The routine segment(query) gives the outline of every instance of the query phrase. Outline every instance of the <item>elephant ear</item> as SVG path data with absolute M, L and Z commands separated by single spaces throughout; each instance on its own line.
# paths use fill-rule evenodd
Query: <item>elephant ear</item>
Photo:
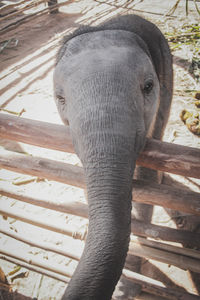
M 167 42 L 164 36 L 158 28 L 153 24 L 148 21 L 141 18 L 135 16 L 134 24 L 136 21 L 137 26 L 135 26 L 136 31 L 133 31 L 137 34 L 143 39 L 147 46 L 151 55 L 152 60 L 160 83 L 160 103 L 157 115 L 156 120 L 152 134 L 152 137 L 156 139 L 161 139 L 168 119 L 171 103 L 173 91 L 173 79 L 172 58 L 170 50 Z
M 136 34 L 144 41 L 147 46 L 151 56 L 152 61 L 160 83 L 160 104 L 154 127 L 152 134 L 152 138 L 161 139 L 167 122 L 172 98 L 173 88 L 173 77 L 172 62 L 172 58 L 168 44 L 164 36 L 158 28 L 152 23 L 146 20 L 139 16 L 135 15 L 126 15 L 111 20 L 98 27 L 105 29 L 115 29 L 124 30 L 132 32 Z

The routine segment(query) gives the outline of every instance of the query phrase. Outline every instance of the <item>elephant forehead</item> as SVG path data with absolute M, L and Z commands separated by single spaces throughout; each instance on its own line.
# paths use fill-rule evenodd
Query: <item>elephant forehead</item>
M 140 38 L 133 33 L 124 31 L 114 31 L 106 30 L 108 31 L 97 32 L 93 32 L 81 35 L 69 41 L 64 55 L 62 57 L 57 66 L 60 72 L 62 72 L 65 77 L 75 73 L 83 75 L 113 67 L 116 69 L 117 65 L 121 72 L 125 68 L 129 68 L 135 72 L 144 72 L 146 68 L 148 70 L 153 69 L 150 57 L 147 54 L 144 44 Z
M 146 75 L 150 74 L 154 77 L 155 72 L 153 66 L 149 57 L 145 53 L 141 53 L 141 48 L 121 47 L 110 46 L 106 49 L 94 50 L 90 50 L 86 49 L 79 53 L 71 57 L 70 60 L 65 61 L 62 63 L 60 62 L 59 76 L 61 76 L 62 80 L 66 82 L 67 80 L 71 84 L 75 84 L 75 82 L 81 83 L 84 79 L 90 80 L 98 74 L 103 74 L 109 76 L 110 80 L 115 79 L 116 75 L 114 74 L 120 74 L 123 78 L 127 78 L 127 80 L 142 81 L 144 80 Z
M 70 56 L 76 54 L 80 52 L 84 49 L 104 49 L 110 46 L 114 46 L 119 47 L 123 46 L 128 47 L 132 47 L 140 45 L 141 48 L 147 53 L 148 53 L 148 49 L 146 45 L 142 39 L 136 34 L 132 32 L 121 30 L 104 30 L 100 31 L 97 31 L 84 33 L 77 36 L 68 41 L 64 48 L 65 53 L 63 54 L 66 56 Z

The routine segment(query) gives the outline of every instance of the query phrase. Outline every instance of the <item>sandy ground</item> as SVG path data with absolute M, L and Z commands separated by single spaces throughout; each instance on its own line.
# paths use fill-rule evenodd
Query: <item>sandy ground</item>
M 97 24 L 118 14 L 135 13 L 142 15 L 157 24 L 163 33 L 172 32 L 185 24 L 195 24 L 199 20 L 192 1 L 188 2 L 190 10 L 189 16 L 185 18 L 185 1 L 181 1 L 180 5 L 172 17 L 162 17 L 172 7 L 175 1 L 104 1 L 82 0 L 84 1 L 72 1 L 67 5 L 61 8 L 59 14 L 41 16 L 23 24 L 16 28 L 1 35 L 1 41 L 13 38 L 18 40 L 17 46 L 13 48 L 6 48 L 0 53 L 1 67 L 1 80 L 0 85 L 1 91 L 0 106 L 9 113 L 14 112 L 19 113 L 23 111 L 22 117 L 59 124 L 62 124 L 53 99 L 53 92 L 52 77 L 56 54 L 61 38 L 81 24 Z M 188 71 L 194 50 L 191 45 L 183 45 L 173 50 L 174 60 L 174 81 L 175 87 L 172 108 L 164 140 L 170 142 L 200 148 L 200 139 L 189 131 L 180 119 L 180 112 L 184 109 L 194 109 L 194 100 L 191 93 L 186 92 L 186 90 L 200 90 L 197 82 Z M 65 202 L 69 200 L 85 202 L 85 196 L 83 190 L 64 184 L 46 180 L 38 181 L 32 177 L 0 169 L 0 185 L 10 189 L 14 192 L 18 191 L 36 198 L 43 197 L 53 201 Z M 66 284 L 62 282 L 23 268 L 13 275 L 8 275 L 16 265 L 0 259 L 0 265 L 13 289 L 26 296 L 42 300 L 53 299 L 60 300 Z M 84 241 L 77 240 L 9 218 L 1 216 L 0 221 L 0 226 L 28 238 L 39 241 L 44 241 L 62 248 L 71 250 L 79 256 L 84 246 Z M 10 198 L 0 197 L 0 207 L 6 209 L 43 220 L 47 220 L 51 224 L 56 224 L 64 227 L 73 225 L 76 230 L 87 231 L 88 220 L 33 206 Z M 42 259 L 51 265 L 57 264 L 65 267 L 69 272 L 73 271 L 76 263 L 70 259 L 60 255 L 29 246 L 4 235 L 0 235 L 0 245 L 14 253 L 19 253 L 28 259 Z M 181 287 L 187 291 L 198 294 L 199 285 L 194 283 L 191 273 L 166 264 L 149 260 L 148 264 L 154 266 L 161 273 L 159 279 L 171 286 Z M 76 155 L 34 147 L 29 145 L 1 140 L 0 143 L 3 148 L 14 151 L 23 152 L 38 156 L 78 165 L 80 164 Z M 155 207 L 152 223 L 177 228 L 176 219 L 180 228 L 187 228 L 198 231 L 199 219 L 192 217 L 188 217 L 182 214 L 166 211 L 160 207 Z M 164 182 L 199 192 L 200 181 L 190 178 L 166 174 Z M 121 295 L 114 299 L 134 299 L 129 290 L 129 295 Z M 9 20 L 0 23 L 1 28 L 8 24 Z M 25 184 L 26 179 L 34 179 Z M 19 278 L 12 278 L 18 274 Z M 196 282 L 200 281 L 196 275 Z M 1 293 L 1 299 L 5 299 Z M 34 12 L 37 8 L 29 12 Z

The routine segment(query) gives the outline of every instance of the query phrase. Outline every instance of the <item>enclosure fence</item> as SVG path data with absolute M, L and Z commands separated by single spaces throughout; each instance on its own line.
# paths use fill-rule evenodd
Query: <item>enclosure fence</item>
M 182 269 L 200 273 L 200 251 L 188 248 L 184 248 L 161 242 L 163 241 L 187 244 L 196 249 L 200 248 L 200 233 L 170 228 L 132 219 L 131 230 L 134 235 L 131 240 L 128 254 L 155 260 L 176 266 Z M 71 140 L 68 126 L 59 125 L 16 117 L 0 113 L 0 138 L 66 152 L 75 153 Z M 182 146 L 147 138 L 146 146 L 137 161 L 138 165 L 153 169 L 189 177 L 200 178 L 200 150 L 195 148 Z M 12 171 L 36 176 L 72 185 L 81 188 L 85 188 L 84 176 L 82 167 L 77 166 L 45 158 L 31 156 L 15 152 L 4 150 L 0 154 L 0 167 Z M 132 200 L 139 203 L 161 206 L 189 214 L 200 216 L 200 194 L 192 191 L 184 191 L 171 186 L 139 180 L 133 180 L 133 191 Z M 72 274 L 60 265 L 51 266 L 45 260 L 30 260 L 17 253 L 11 252 L 7 249 L 0 249 L 0 258 L 13 262 L 61 281 L 68 282 Z M 56 211 L 88 218 L 88 209 L 86 204 L 75 202 L 69 202 L 61 204 L 52 203 L 46 199 L 32 197 L 1 187 L 0 195 Z M 175 289 L 165 287 L 161 282 L 131 271 L 125 268 L 122 273 L 124 277 L 141 285 L 144 292 L 170 299 L 199 299 L 199 296 Z M 35 217 L 31 219 L 27 212 L 22 214 L 16 209 L 6 208 L 1 205 L 0 213 L 4 216 L 10 217 L 15 219 L 78 239 L 85 240 L 86 232 L 82 230 L 77 231 L 73 225 L 67 225 L 66 228 L 61 228 L 55 224 L 50 224 Z M 52 245 L 25 238 L 14 231 L 1 229 L 2 233 L 15 239 L 36 247 L 57 253 L 78 261 L 80 257 L 69 250 L 64 250 Z M 151 237 L 152 241 L 146 238 Z

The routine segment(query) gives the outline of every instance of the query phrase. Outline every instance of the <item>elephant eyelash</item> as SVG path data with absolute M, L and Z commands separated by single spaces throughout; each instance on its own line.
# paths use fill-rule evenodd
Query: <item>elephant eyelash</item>
M 65 98 L 59 95 L 57 95 L 57 97 L 58 101 L 62 104 L 65 104 Z
M 152 90 L 154 85 L 153 80 L 149 80 L 145 83 L 144 88 L 144 93 L 148 95 L 148 93 L 149 95 Z

